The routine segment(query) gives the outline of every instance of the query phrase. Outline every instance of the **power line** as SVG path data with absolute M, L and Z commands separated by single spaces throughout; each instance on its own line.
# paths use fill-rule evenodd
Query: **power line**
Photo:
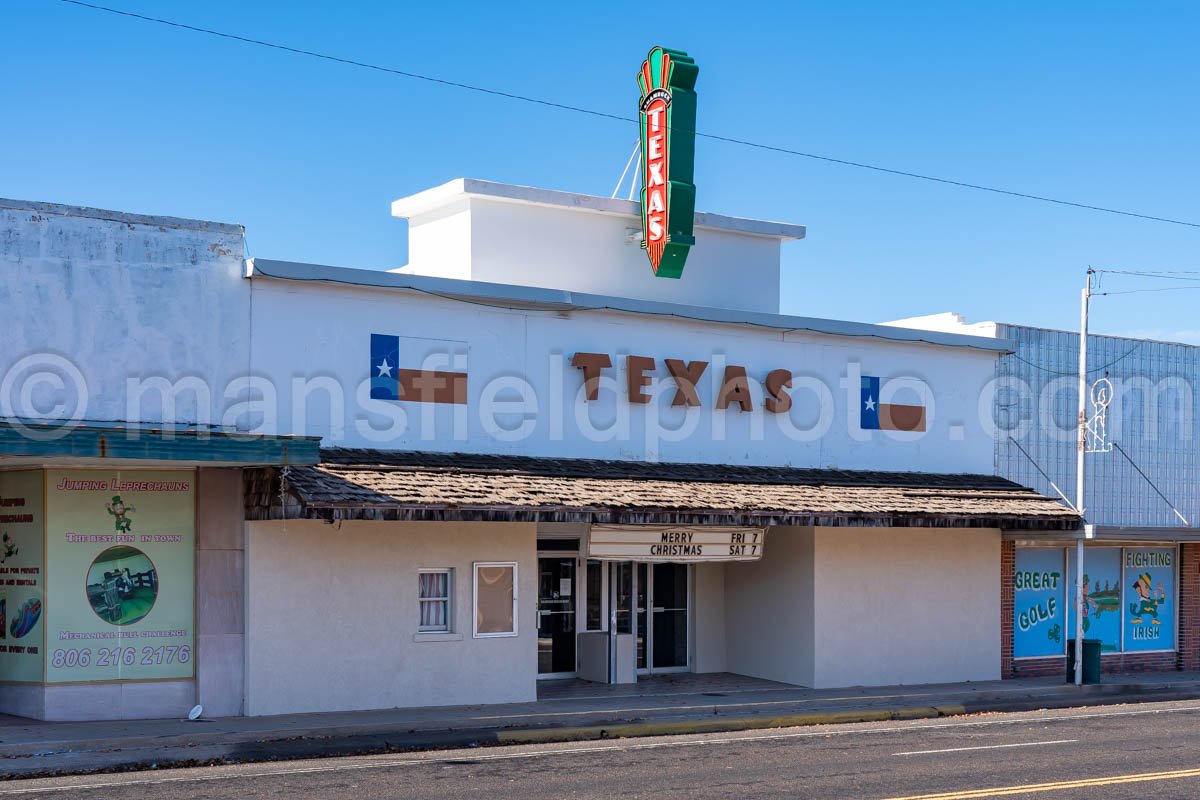
M 1127 270 L 1099 269 L 1091 270 L 1098 274 L 1107 274 L 1181 281 L 1190 282 L 1200 282 L 1200 271 L 1187 271 L 1183 270 L 1169 271 Z M 1184 277 L 1189 275 L 1198 277 Z
M 72 5 L 194 32 L 361 68 L 377 71 L 502 98 L 637 125 L 637 119 L 521 94 L 453 81 L 410 71 L 398 69 L 201 27 L 76 0 L 60 0 Z M 700 138 L 871 171 L 1057 205 L 1200 229 L 1199 223 L 1111 208 L 961 181 L 818 154 L 731 137 L 676 128 L 682 133 L 690 133 Z
M 1124 353 L 1106 364 L 1087 369 L 1088 374 L 1101 372 L 1105 372 L 1113 366 L 1127 358 L 1140 349 L 1145 342 L 1141 341 L 1131 347 Z M 1027 365 L 1044 372 L 1055 375 L 1077 375 L 1079 371 L 1062 371 L 1054 370 L 1028 360 L 1014 352 L 1007 355 Z M 1097 334 L 1089 334 L 1090 339 Z
M 1093 293 L 1093 296 L 1103 296 L 1122 295 L 1136 293 L 1152 293 L 1191 290 L 1200 289 L 1200 285 L 1190 285 L 1188 286 L 1176 286 L 1163 288 L 1149 289 L 1141 289 L 1101 292 Z

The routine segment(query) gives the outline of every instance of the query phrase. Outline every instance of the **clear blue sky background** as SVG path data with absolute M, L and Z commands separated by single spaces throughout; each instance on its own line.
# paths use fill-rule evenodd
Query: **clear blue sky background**
M 961 180 L 1200 222 L 1200 162 L 1197 158 L 1200 5 L 1193 3 L 666 3 L 345 3 L 108 0 L 115 7 L 450 79 L 626 115 L 636 110 L 635 72 L 650 45 L 687 49 L 701 66 L 699 128 L 704 131 Z M 635 126 L 523 104 L 255 47 L 45 0 L 6 0 L 0 8 L 0 195 L 243 223 L 254 256 L 386 269 L 405 262 L 405 224 L 388 216 L 390 200 L 461 175 L 607 196 L 633 146 Z M 784 311 L 869 321 L 954 309 L 969 317 L 1068 328 L 1078 325 L 1078 292 L 1087 264 L 1140 269 L 1200 269 L 1200 230 L 1041 204 L 700 140 L 696 179 L 701 210 L 806 223 L 810 238 L 785 247 Z M 1095 306 L 1094 327 L 1100 331 L 1200 342 L 1199 290 L 1102 297 Z M 1163 282 L 1111 278 L 1105 289 L 1158 288 Z

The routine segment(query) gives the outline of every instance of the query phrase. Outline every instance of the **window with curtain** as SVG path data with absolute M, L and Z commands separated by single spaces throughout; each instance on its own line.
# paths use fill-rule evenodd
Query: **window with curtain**
M 452 571 L 448 569 L 439 570 L 423 570 L 419 572 L 419 632 L 449 632 L 451 628 L 451 579 Z

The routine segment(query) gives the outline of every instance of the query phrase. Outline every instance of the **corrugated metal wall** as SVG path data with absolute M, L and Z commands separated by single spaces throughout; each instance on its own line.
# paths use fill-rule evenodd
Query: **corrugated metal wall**
M 1090 523 L 1135 526 L 1170 526 L 1182 524 L 1152 486 L 1156 486 L 1195 525 L 1200 525 L 1200 481 L 1194 414 L 1200 406 L 1200 347 L 1178 344 L 1102 336 L 1089 336 L 1089 383 L 1106 376 L 1116 389 L 1107 414 L 1108 437 L 1124 449 L 1146 477 L 1116 450 L 1086 455 L 1086 519 Z M 998 360 L 995 411 L 997 473 L 1047 494 L 1056 494 L 1031 459 L 1074 501 L 1079 334 L 1000 324 L 997 335 L 1014 340 L 1016 353 Z M 1012 443 L 1015 438 L 1028 453 L 1029 459 Z

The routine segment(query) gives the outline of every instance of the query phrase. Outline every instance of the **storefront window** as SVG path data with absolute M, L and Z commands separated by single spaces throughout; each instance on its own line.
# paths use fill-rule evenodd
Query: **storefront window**
M 1016 552 L 1014 579 L 1014 658 L 1062 655 L 1065 647 L 1064 574 L 1064 550 L 1060 548 L 1019 548 Z
M 1175 550 L 1166 548 L 1125 549 L 1123 588 L 1125 592 L 1124 609 L 1126 613 L 1124 627 L 1125 647 L 1127 651 L 1169 650 L 1174 648 L 1177 599 L 1175 584 Z
M 621 634 L 633 633 L 633 564 L 629 562 L 622 562 L 613 565 L 613 579 L 615 583 L 614 589 L 616 633 Z
M 516 618 L 516 577 L 517 565 L 513 563 L 475 563 L 474 568 L 474 598 L 475 610 L 474 637 L 484 637 L 517 636 Z
M 596 560 L 588 560 L 586 568 L 586 631 L 598 631 L 603 630 L 603 563 Z
M 1084 610 L 1083 625 L 1085 638 L 1100 639 L 1102 652 L 1172 651 L 1176 646 L 1177 610 L 1176 547 L 1141 548 L 1091 547 L 1085 549 L 1083 575 Z M 1024 547 L 1016 549 L 1013 582 L 1013 657 L 1022 658 L 1064 655 L 1067 641 L 1075 636 L 1075 548 Z
M 1102 652 L 1118 652 L 1121 647 L 1121 548 L 1086 548 L 1084 555 L 1084 607 L 1083 626 L 1085 638 L 1100 640 Z M 1075 580 L 1075 552 L 1068 552 L 1067 557 L 1066 606 L 1068 610 L 1067 639 L 1074 638 L 1076 630 L 1074 592 Z
M 7 613 L 9 637 L 46 636 L 45 682 L 50 683 L 79 683 L 120 680 L 192 679 L 194 671 L 196 472 L 185 470 L 69 470 L 47 471 L 45 491 L 44 619 L 35 631 L 43 603 L 25 600 L 19 608 L 12 605 L 21 597 L 9 589 Z
M 443 569 L 441 570 L 423 570 L 419 572 L 419 630 L 423 632 L 447 632 L 451 630 L 450 624 L 451 570 Z

